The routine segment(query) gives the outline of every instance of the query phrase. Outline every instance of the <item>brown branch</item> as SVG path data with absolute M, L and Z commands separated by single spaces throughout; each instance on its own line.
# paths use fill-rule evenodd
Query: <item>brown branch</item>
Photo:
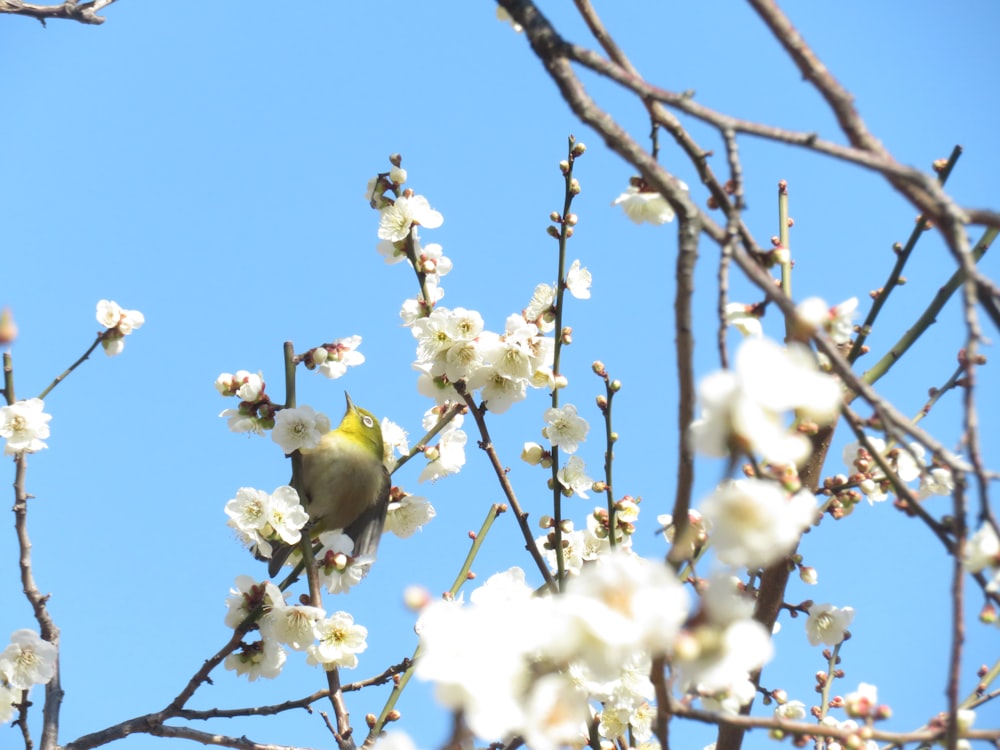
M 472 397 L 466 390 L 464 381 L 460 381 L 455 384 L 456 389 L 465 401 L 480 432 L 479 446 L 487 455 L 507 500 L 513 512 L 526 543 L 525 548 L 532 557 L 551 592 L 558 593 L 559 588 L 537 546 L 528 521 L 528 514 L 523 511 L 512 485 L 494 447 L 482 410 L 477 407 Z
M 694 451 L 689 433 L 689 428 L 694 419 L 695 392 L 694 359 L 694 324 L 692 316 L 692 301 L 694 290 L 694 270 L 698 255 L 699 224 L 697 220 L 684 217 L 678 223 L 678 251 L 675 273 L 677 286 L 674 300 L 676 364 L 678 376 L 678 433 L 679 437 L 678 454 L 677 483 L 672 513 L 674 528 L 674 544 L 668 555 L 668 560 L 678 568 L 686 554 L 687 546 L 686 542 L 692 491 L 694 480 Z
M 61 705 L 64 694 L 61 685 L 59 660 L 58 655 L 60 632 L 47 607 L 49 596 L 41 593 L 34 578 L 31 553 L 32 546 L 27 527 L 27 516 L 29 495 L 25 488 L 27 457 L 23 452 L 15 456 L 14 504 L 15 528 L 19 551 L 19 564 L 22 589 L 32 608 L 36 621 L 39 625 L 41 638 L 56 647 L 57 652 L 54 675 L 45 687 L 45 702 L 43 710 L 43 726 L 41 740 L 41 750 L 51 750 L 57 746 Z M 26 721 L 22 726 L 27 731 Z
M 783 731 L 785 735 L 797 735 L 835 739 L 847 744 L 860 732 L 858 728 L 845 728 L 801 721 L 791 721 L 772 716 L 756 717 L 693 709 L 676 703 L 671 707 L 674 715 L 713 725 L 721 724 L 746 730 L 755 729 Z M 873 726 L 865 729 L 866 735 L 874 740 L 901 746 L 905 744 L 920 743 L 931 745 L 945 736 L 945 727 L 927 728 L 909 732 L 898 732 L 883 730 Z M 964 738 L 1000 742 L 1000 729 L 972 729 L 962 734 Z
M 37 19 L 45 26 L 47 20 L 69 20 L 91 25 L 99 25 L 104 23 L 106 19 L 98 15 L 101 10 L 117 0 L 92 0 L 82 3 L 71 0 L 58 5 L 42 5 L 24 2 L 20 0 L 0 0 L 0 13 L 25 16 Z

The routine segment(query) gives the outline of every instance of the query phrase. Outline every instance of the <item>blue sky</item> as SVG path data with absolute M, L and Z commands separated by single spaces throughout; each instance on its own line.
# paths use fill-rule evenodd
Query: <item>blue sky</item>
M 345 387 L 356 402 L 418 434 L 426 402 L 416 394 L 412 335 L 399 325 L 398 306 L 416 290 L 408 270 L 384 265 L 375 251 L 377 218 L 362 199 L 365 183 L 399 151 L 413 187 L 446 217 L 442 228 L 423 233 L 455 261 L 444 304 L 478 309 L 494 331 L 556 272 L 555 243 L 544 234 L 549 212 L 562 206 L 560 160 L 571 132 L 590 147 L 578 165 L 580 222 L 569 251 L 594 273 L 593 299 L 568 306 L 575 342 L 563 355 L 571 386 L 562 399 L 579 405 L 599 432 L 590 363 L 599 357 L 625 386 L 616 403 L 618 490 L 645 498 L 637 549 L 661 555 L 653 518 L 672 504 L 676 442 L 672 307 L 674 228 L 635 227 L 610 205 L 633 172 L 573 119 L 522 38 L 495 20 L 492 3 L 402 3 L 318 4 L 303 12 L 251 11 L 226 4 L 115 3 L 101 27 L 0 18 L 6 134 L 0 147 L 0 238 L 5 266 L 0 304 L 11 306 L 21 331 L 13 350 L 18 397 L 33 397 L 88 347 L 95 332 L 94 305 L 103 297 L 143 311 L 147 322 L 115 360 L 98 353 L 46 399 L 52 430 L 49 450 L 30 458 L 28 481 L 36 575 L 63 635 L 63 741 L 167 704 L 201 663 L 227 640 L 223 602 L 236 575 L 266 573 L 231 537 L 221 508 L 241 485 L 270 490 L 288 480 L 289 466 L 271 440 L 232 435 L 216 414 L 229 406 L 211 386 L 222 371 L 261 370 L 279 398 L 282 341 L 293 340 L 298 351 L 341 336 L 361 334 L 367 363 L 335 384 L 303 372 L 299 400 L 339 416 Z M 871 129 L 900 161 L 925 168 L 959 142 L 966 151 L 947 187 L 963 205 L 996 207 L 996 92 L 1000 70 L 994 39 L 1000 13 L 993 2 L 966 2 L 948 9 L 926 0 L 907 4 L 819 2 L 789 6 L 792 20 L 855 98 Z M 845 692 L 861 681 L 878 683 L 900 729 L 914 728 L 942 707 L 946 655 L 947 563 L 933 536 L 883 504 L 810 534 L 801 550 L 820 573 L 819 588 L 793 583 L 788 600 L 815 599 L 857 609 L 854 639 L 845 648 Z M 714 0 L 702 3 L 605 3 L 597 9 L 648 79 L 731 114 L 837 137 L 833 119 L 747 6 Z M 891 243 L 906 240 L 916 212 L 874 175 L 787 147 L 744 138 L 741 144 L 751 229 L 762 240 L 775 233 L 777 180 L 790 185 L 796 296 L 820 295 L 833 303 L 881 286 L 893 262 Z M 416 465 L 394 479 L 434 503 L 439 517 L 412 540 L 386 539 L 369 580 L 332 608 L 349 609 L 370 630 L 369 649 L 350 679 L 367 677 L 413 652 L 413 617 L 399 601 L 407 584 L 446 590 L 465 556 L 467 537 L 501 495 L 471 437 L 467 468 L 458 476 L 418 488 Z M 960 338 L 956 304 L 883 383 L 904 413 L 917 413 L 928 391 L 951 375 Z M 870 344 L 879 353 L 905 330 L 954 267 L 940 240 L 928 233 Z M 548 394 L 538 392 L 491 423 L 495 442 L 527 509 L 536 518 L 546 512 L 545 476 L 517 461 L 523 440 L 538 440 Z M 304 695 L 322 687 L 321 674 L 298 662 L 280 680 L 249 685 L 223 672 L 194 698 L 194 708 L 252 706 Z M 778 664 L 764 681 L 808 703 L 821 655 L 808 647 L 800 621 L 786 621 L 777 642 Z M 326 741 L 318 716 L 298 715 L 205 725 L 260 741 L 317 746 Z M 714 248 L 704 244 L 697 279 L 698 374 L 713 370 Z M 0 634 L 34 625 L 16 579 L 14 536 L 1 533 Z M 451 721 L 415 683 L 402 701 L 403 726 L 426 748 L 441 744 Z M 481 578 L 512 565 L 531 566 L 511 516 L 497 525 L 475 568 Z M 588 88 L 641 138 L 649 129 L 637 104 L 589 78 Z M 981 403 L 988 460 L 1000 464 L 991 415 L 1000 407 L 992 364 L 982 370 Z M 949 398 L 923 423 L 949 446 L 958 440 L 957 399 Z M 992 663 L 998 653 L 996 632 L 972 623 L 967 664 Z M 561 2 L 543 6 L 570 39 L 586 42 L 583 27 Z M 386 688 L 349 697 L 354 722 L 381 708 Z M 704 200 L 691 167 L 665 142 L 662 160 Z M 708 493 L 724 467 L 699 462 L 697 497 Z M 695 122 L 692 131 L 724 169 L 721 143 Z M 712 741 L 706 728 L 675 730 L 693 748 Z M 165 747 L 168 741 L 138 735 L 120 744 L 133 749 Z M 596 472 L 603 447 L 593 440 L 581 451 Z M 594 504 L 573 500 L 570 511 L 580 525 Z M 979 724 L 997 726 L 996 708 L 983 711 Z M 765 318 L 765 329 L 779 338 L 780 320 Z M 757 300 L 736 281 L 734 299 Z

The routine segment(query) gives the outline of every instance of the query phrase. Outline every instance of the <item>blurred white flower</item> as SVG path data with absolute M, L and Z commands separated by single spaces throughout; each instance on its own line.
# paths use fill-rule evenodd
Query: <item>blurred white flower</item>
M 724 482 L 701 506 L 701 512 L 711 529 L 711 540 L 720 560 L 728 564 L 753 568 L 769 566 L 795 549 L 801 533 L 814 522 L 817 508 L 815 497 L 805 489 L 790 496 L 780 485 L 773 481 L 750 478 Z
M 795 411 L 803 418 L 826 424 L 839 414 L 841 391 L 838 380 L 818 370 L 808 350 L 795 346 L 786 349 L 767 339 L 749 338 L 743 341 L 737 353 L 734 369 L 715 372 L 703 378 L 698 387 L 703 414 L 690 427 L 696 449 L 708 455 L 722 457 L 734 452 L 753 451 L 769 461 L 780 464 L 800 464 L 808 457 L 810 450 L 808 438 L 785 427 L 785 416 Z

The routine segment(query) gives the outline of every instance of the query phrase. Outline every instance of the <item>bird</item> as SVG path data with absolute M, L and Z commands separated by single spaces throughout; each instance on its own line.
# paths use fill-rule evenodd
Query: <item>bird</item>
M 384 446 L 380 423 L 372 413 L 355 405 L 349 394 L 345 392 L 347 409 L 339 425 L 324 435 L 316 447 L 299 449 L 301 455 L 300 498 L 310 518 L 307 528 L 310 538 L 314 539 L 322 532 L 340 529 L 354 542 L 353 556 L 374 557 L 383 529 L 389 502 L 391 483 L 389 473 L 383 462 Z M 275 544 L 268 566 L 269 575 L 274 579 L 289 555 L 299 545 Z

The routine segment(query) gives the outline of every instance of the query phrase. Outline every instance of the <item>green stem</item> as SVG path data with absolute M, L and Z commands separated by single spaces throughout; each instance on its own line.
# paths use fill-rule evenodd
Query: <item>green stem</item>
M 12 357 L 11 352 L 3 352 L 4 392 L 4 397 L 8 405 L 14 403 L 15 399 L 15 394 Z
M 905 246 L 899 250 L 896 263 L 883 287 L 874 302 L 847 357 L 848 361 L 854 363 L 861 354 L 863 346 L 879 313 L 893 290 L 897 287 L 902 271 L 911 255 L 919 239 L 928 226 L 927 220 L 922 214 L 918 219 Z M 938 180 L 943 186 L 962 152 L 961 146 L 955 146 L 945 166 L 939 174 Z
M 617 390 L 612 388 L 610 378 L 605 374 L 604 378 L 606 391 L 606 403 L 604 413 L 606 445 L 604 467 L 608 514 L 609 541 L 612 552 L 616 547 L 616 504 L 613 489 L 613 445 L 615 441 L 612 426 L 612 400 Z
M 959 268 L 938 291 L 928 306 L 915 322 L 876 364 L 862 375 L 861 379 L 869 385 L 874 383 L 887 373 L 920 336 L 926 330 L 936 321 L 938 315 L 948 300 L 963 283 L 967 275 Z M 998 230 L 994 228 L 988 228 L 972 251 L 973 261 L 978 263 L 997 236 Z
M 787 183 L 783 180 L 779 182 L 778 200 L 779 220 L 779 245 L 784 251 L 785 256 L 781 262 L 781 287 L 786 296 L 792 298 L 792 267 L 790 251 L 790 242 Z M 786 333 L 792 322 L 786 320 Z
M 473 539 L 473 543 L 457 576 L 452 586 L 449 590 L 449 594 L 452 599 L 457 596 L 462 586 L 469 578 L 469 574 L 473 563 L 485 539 L 498 515 L 506 510 L 504 506 L 493 504 L 490 509 L 479 531 Z M 363 747 L 369 747 L 382 732 L 389 715 L 394 709 L 401 695 L 411 678 L 418 658 L 420 654 L 420 647 L 418 643 L 410 660 L 410 664 L 399 678 L 376 721 L 372 726 Z
M 62 373 L 59 375 L 39 394 L 38 398 L 43 399 L 60 383 L 80 365 L 89 358 L 90 354 L 94 351 L 104 338 L 104 334 L 98 334 L 95 340 L 81 357 L 80 357 Z
M 563 343 L 563 303 L 565 295 L 565 264 L 567 242 L 572 228 L 565 219 L 570 213 L 572 201 L 575 194 L 572 187 L 574 181 L 573 176 L 575 139 L 571 134 L 568 139 L 567 168 L 564 175 L 564 205 L 560 219 L 558 264 L 556 288 L 555 315 L 555 334 L 552 373 L 554 378 L 559 377 L 560 369 L 561 351 Z M 558 478 L 559 464 L 558 447 L 552 446 L 552 456 L 551 477 L 553 497 L 554 542 L 557 565 L 556 577 L 561 591 L 564 584 L 565 572 L 565 563 L 562 544 L 562 488 Z M 552 409 L 559 406 L 559 389 L 554 386 L 551 396 Z

